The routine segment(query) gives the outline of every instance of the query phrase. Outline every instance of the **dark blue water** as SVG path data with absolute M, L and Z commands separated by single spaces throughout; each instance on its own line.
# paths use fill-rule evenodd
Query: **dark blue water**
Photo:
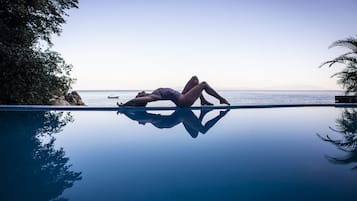
M 175 111 L 129 112 L 124 113 L 91 111 L 61 112 L 0 112 L 0 154 L 1 158 L 0 175 L 0 200 L 129 200 L 166 200 L 355 200 L 357 193 L 357 150 L 357 109 L 324 107 L 320 108 L 239 109 L 229 111 L 217 110 L 205 112 L 186 110 Z

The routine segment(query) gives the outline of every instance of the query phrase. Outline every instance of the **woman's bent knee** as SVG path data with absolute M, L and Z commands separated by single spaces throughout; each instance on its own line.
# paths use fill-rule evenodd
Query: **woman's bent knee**
M 204 87 L 208 85 L 209 84 L 205 81 L 203 81 L 199 84 L 202 85 Z
M 197 76 L 194 76 L 190 79 L 193 80 L 194 84 L 199 84 L 199 81 Z

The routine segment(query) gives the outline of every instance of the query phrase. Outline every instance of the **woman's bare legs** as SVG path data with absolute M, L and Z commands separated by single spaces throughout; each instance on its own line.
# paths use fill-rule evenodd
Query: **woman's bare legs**
M 179 106 L 184 107 L 188 107 L 192 105 L 202 94 L 203 89 L 204 90 L 210 95 L 216 98 L 220 101 L 221 104 L 225 104 L 230 105 L 228 101 L 217 93 L 214 89 L 209 86 L 208 83 L 204 82 L 201 82 L 192 88 L 180 97 L 179 102 Z
M 189 91 L 194 87 L 198 85 L 199 84 L 199 80 L 198 80 L 197 76 L 193 76 L 187 83 L 184 88 L 182 92 L 181 92 L 183 95 L 187 93 Z M 201 105 L 214 105 L 208 101 L 204 98 L 203 94 L 201 92 L 201 95 L 199 96 L 201 103 Z

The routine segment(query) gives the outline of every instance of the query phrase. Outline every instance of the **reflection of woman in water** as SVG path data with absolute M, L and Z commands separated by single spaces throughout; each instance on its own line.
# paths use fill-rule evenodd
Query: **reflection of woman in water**
M 165 115 L 149 113 L 146 111 L 118 111 L 124 114 L 129 118 L 133 120 L 137 121 L 141 124 L 150 123 L 156 127 L 161 129 L 166 128 L 171 128 L 181 123 L 182 123 L 189 134 L 194 138 L 196 138 L 200 131 L 203 135 L 220 120 L 229 110 L 220 111 L 218 115 L 205 123 L 205 125 L 202 125 L 202 121 L 204 117 L 207 113 L 212 110 L 201 110 L 199 118 L 197 118 L 195 114 L 189 109 L 179 109 L 174 111 L 171 115 Z
M 195 101 L 200 97 L 201 105 L 214 105 L 208 101 L 203 97 L 202 91 L 206 91 L 210 95 L 218 99 L 221 104 L 225 104 L 230 105 L 228 101 L 217 93 L 214 89 L 209 86 L 208 83 L 204 82 L 199 83 L 198 77 L 193 76 L 188 82 L 181 93 L 173 89 L 169 88 L 159 88 L 155 90 L 151 93 L 146 93 L 145 91 L 139 92 L 135 98 L 125 103 L 117 103 L 118 106 L 146 106 L 146 103 L 161 100 L 170 100 L 175 103 L 176 106 L 181 107 L 188 107 L 192 106 Z

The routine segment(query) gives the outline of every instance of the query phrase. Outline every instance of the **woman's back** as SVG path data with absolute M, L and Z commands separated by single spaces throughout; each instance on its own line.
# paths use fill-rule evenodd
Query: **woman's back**
M 177 104 L 180 96 L 182 96 L 183 95 L 179 92 L 173 89 L 169 88 L 159 88 L 155 90 L 152 93 L 160 96 L 162 100 L 170 100 L 174 102 L 176 104 Z

